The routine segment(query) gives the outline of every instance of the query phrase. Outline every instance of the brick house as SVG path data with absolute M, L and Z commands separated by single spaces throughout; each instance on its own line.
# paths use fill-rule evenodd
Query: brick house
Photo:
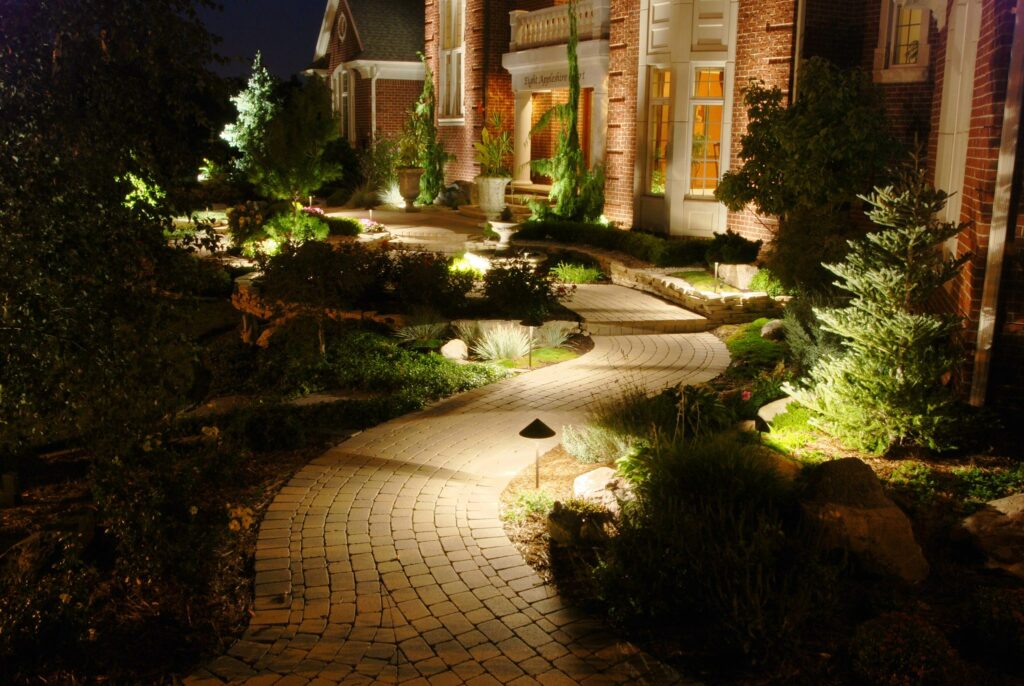
M 423 4 L 421 0 L 328 0 L 316 47 L 312 72 L 326 79 L 331 86 L 334 110 L 338 114 L 342 133 L 354 145 L 360 145 L 371 139 L 375 133 L 393 136 L 401 131 L 408 110 L 416 101 L 422 89 L 424 70 L 418 55 L 423 50 L 424 30 Z
M 927 141 L 927 161 L 937 186 L 953 193 L 945 218 L 969 223 L 951 252 L 972 252 L 971 262 L 947 293 L 946 307 L 965 318 L 962 387 L 976 405 L 991 399 L 1024 401 L 1024 262 L 1020 248 L 1024 223 L 1017 212 L 1020 178 L 1017 148 L 1024 50 L 1010 47 L 1024 43 L 1024 28 L 1015 28 L 1015 14 L 1024 20 L 1023 0 L 579 0 L 581 99 L 580 133 L 589 161 L 606 166 L 606 214 L 625 227 L 640 227 L 677 235 L 706 236 L 729 227 L 752 237 L 769 238 L 771 220 L 748 212 L 730 213 L 712 196 L 722 172 L 737 163 L 738 144 L 746 125 L 741 89 L 754 77 L 779 87 L 791 97 L 799 93 L 799 60 L 818 55 L 842 66 L 868 69 L 883 93 L 891 125 L 901 139 Z M 415 4 L 422 16 L 424 49 L 436 78 L 441 138 L 455 159 L 446 170 L 449 181 L 471 181 L 477 172 L 472 146 L 489 115 L 497 112 L 514 132 L 514 183 L 526 187 L 546 181 L 532 174 L 528 162 L 551 153 L 551 132 L 530 136 L 531 124 L 566 93 L 567 0 L 424 0 Z M 342 62 L 331 47 L 331 68 Z

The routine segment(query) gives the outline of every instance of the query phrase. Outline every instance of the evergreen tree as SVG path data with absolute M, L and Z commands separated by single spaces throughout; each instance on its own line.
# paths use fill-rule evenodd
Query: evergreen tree
M 303 201 L 319 187 L 342 176 L 342 166 L 325 154 L 332 143 L 340 137 L 339 126 L 331 107 L 329 86 L 320 78 L 314 76 L 300 86 L 292 88 L 282 104 L 262 127 L 262 137 L 249 146 L 247 152 L 250 179 L 262 193 L 271 197 L 299 202 Z
M 946 205 L 947 194 L 930 186 L 916 160 L 901 173 L 896 185 L 878 189 L 864 200 L 872 207 L 867 216 L 882 229 L 850 243 L 850 251 L 844 262 L 824 266 L 839 278 L 834 285 L 853 295 L 846 307 L 815 309 L 824 329 L 842 338 L 840 351 L 817 361 L 803 388 L 791 389 L 797 399 L 817 414 L 819 425 L 852 446 L 880 454 L 895 446 L 926 446 L 933 449 L 951 448 L 957 413 L 955 396 L 948 383 L 956 358 L 951 341 L 961 322 L 957 316 L 933 314 L 928 307 L 937 291 L 958 273 L 968 257 L 945 258 L 937 246 L 958 234 L 963 226 L 937 221 L 934 216 Z
M 248 175 L 253 170 L 255 157 L 263 151 L 264 141 L 271 121 L 280 107 L 275 94 L 276 84 L 273 77 L 262 63 L 261 53 L 257 52 L 253 62 L 251 74 L 245 89 L 230 99 L 238 112 L 236 122 L 227 125 L 221 134 L 221 138 L 241 154 L 236 164 L 240 170 Z
M 423 89 L 412 114 L 412 120 L 415 131 L 415 137 L 420 143 L 417 164 L 425 170 L 420 179 L 420 194 L 417 201 L 423 204 L 431 204 L 444 189 L 444 164 L 455 158 L 447 153 L 438 137 L 436 122 L 436 97 L 434 87 L 433 73 L 425 57 L 421 52 L 420 58 L 425 70 Z

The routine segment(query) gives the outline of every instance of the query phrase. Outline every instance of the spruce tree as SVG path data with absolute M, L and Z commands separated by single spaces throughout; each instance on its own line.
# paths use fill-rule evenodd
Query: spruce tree
M 257 52 L 253 62 L 251 74 L 245 89 L 231 98 L 238 114 L 235 122 L 227 125 L 221 134 L 221 138 L 241 154 L 236 163 L 239 169 L 248 175 L 252 173 L 256 165 L 255 158 L 263 152 L 267 131 L 280 106 L 276 93 L 276 83 L 273 77 L 262 63 L 261 53 Z
M 818 425 L 852 447 L 880 454 L 895 446 L 926 446 L 932 449 L 951 448 L 957 417 L 955 396 L 948 383 L 956 358 L 951 341 L 962 321 L 956 316 L 935 314 L 931 307 L 935 293 L 959 272 L 968 256 L 944 258 L 939 244 L 957 235 L 963 226 L 936 220 L 935 215 L 946 205 L 947 194 L 930 186 L 916 159 L 899 176 L 896 185 L 880 188 L 864 199 L 871 207 L 867 216 L 882 229 L 850 243 L 850 251 L 844 262 L 824 266 L 839 278 L 834 285 L 852 295 L 846 307 L 814 309 L 824 329 L 842 338 L 841 350 L 820 360 L 810 371 L 805 386 L 791 390 L 799 401 L 816 413 Z

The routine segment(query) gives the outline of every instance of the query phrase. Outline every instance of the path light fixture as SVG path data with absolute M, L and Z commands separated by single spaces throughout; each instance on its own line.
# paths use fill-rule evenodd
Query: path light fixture
M 534 329 L 543 325 L 544 323 L 540 317 L 535 315 L 531 315 L 519 323 L 522 326 L 528 327 L 530 342 L 528 353 L 528 368 L 532 370 L 532 352 L 534 345 Z
M 545 424 L 539 418 L 536 419 L 518 433 L 520 436 L 528 439 L 535 440 L 546 439 L 555 436 L 555 431 Z M 535 448 L 535 489 L 539 489 L 539 467 L 540 447 L 538 443 Z

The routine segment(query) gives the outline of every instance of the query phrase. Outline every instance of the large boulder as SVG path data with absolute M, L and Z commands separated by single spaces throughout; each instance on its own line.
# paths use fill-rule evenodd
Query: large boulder
M 988 567 L 1001 569 L 1024 579 L 1024 492 L 989 502 L 978 511 L 963 521 L 962 526 L 976 547 L 986 555 Z
M 820 532 L 822 544 L 828 548 L 848 551 L 868 569 L 877 573 L 895 576 L 909 582 L 918 582 L 926 578 L 929 570 L 928 563 L 914 537 L 910 520 L 886 494 L 880 482 L 870 466 L 855 458 L 845 458 L 822 464 L 809 471 L 806 494 L 802 506 L 804 513 Z
M 768 340 L 781 341 L 785 339 L 785 330 L 783 321 L 779 319 L 775 319 L 769 321 L 761 327 L 760 332 L 761 337 Z
M 628 482 L 618 476 L 614 469 L 607 467 L 601 467 L 576 477 L 573 483 L 574 497 L 584 499 L 599 505 L 613 514 L 617 514 L 620 507 L 620 502 L 631 496 L 631 490 Z
M 441 346 L 440 353 L 446 358 L 459 361 L 467 360 L 468 356 L 468 347 L 466 343 L 459 339 L 454 339 Z

